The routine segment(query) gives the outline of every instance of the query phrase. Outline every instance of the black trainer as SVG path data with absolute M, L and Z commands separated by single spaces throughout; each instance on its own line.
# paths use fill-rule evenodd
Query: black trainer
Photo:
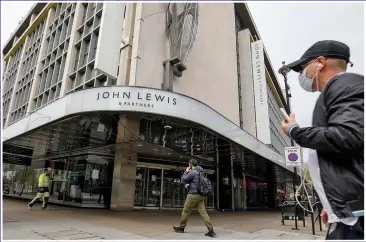
M 178 233 L 184 233 L 184 228 L 180 227 L 173 226 L 174 231 Z
M 205 234 L 205 236 L 214 237 L 216 236 L 216 233 L 212 230 L 209 231 L 209 232 Z

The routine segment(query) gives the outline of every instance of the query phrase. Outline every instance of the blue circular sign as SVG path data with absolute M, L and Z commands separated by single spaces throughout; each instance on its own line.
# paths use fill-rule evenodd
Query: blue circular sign
M 298 159 L 298 155 L 295 153 L 291 153 L 288 155 L 288 159 L 293 162 L 297 161 Z

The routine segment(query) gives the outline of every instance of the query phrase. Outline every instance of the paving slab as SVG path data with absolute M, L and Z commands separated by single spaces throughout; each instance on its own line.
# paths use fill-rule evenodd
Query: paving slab
M 325 237 L 309 235 L 310 228 L 301 228 L 295 232 L 291 230 L 292 225 L 281 225 L 279 218 L 280 213 L 271 211 L 225 212 L 208 212 L 212 219 L 217 237 L 211 238 L 204 235 L 207 231 L 200 216 L 195 212 L 190 216 L 185 233 L 179 234 L 174 232 L 172 226 L 178 224 L 181 211 L 142 211 L 118 212 L 107 210 L 72 208 L 52 205 L 48 211 L 43 211 L 36 209 L 29 211 L 25 201 L 4 199 L 3 216 L 3 235 L 5 240 L 21 241 L 30 240 L 91 240 L 96 241 L 115 240 L 231 240 L 321 240 Z

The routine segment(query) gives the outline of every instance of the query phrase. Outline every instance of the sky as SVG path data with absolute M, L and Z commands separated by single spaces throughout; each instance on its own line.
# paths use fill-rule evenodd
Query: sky
M 11 35 L 13 31 L 17 28 L 18 24 L 27 13 L 35 2 L 36 1 L 25 1 L 21 2 L 5 1 L 1 1 L 1 45 L 2 47 Z
M 337 40 L 345 43 L 351 48 L 351 60 L 354 64 L 353 68 L 349 67 L 348 71 L 357 73 L 364 74 L 364 3 L 360 2 L 356 3 L 344 2 L 291 2 L 282 3 L 266 2 L 249 2 L 248 4 L 256 25 L 270 58 L 273 67 L 277 70 L 282 66 L 282 61 L 289 63 L 299 58 L 311 45 L 320 40 Z M 302 90 L 298 83 L 298 74 L 294 73 L 289 73 L 288 78 L 292 94 L 291 106 L 298 122 L 303 127 L 310 126 L 312 118 L 312 111 L 319 93 L 309 93 Z M 18 23 L 26 14 L 35 2 L 21 2 L 1 1 L 1 42 L 2 47 L 18 25 Z M 283 78 L 278 74 L 281 86 L 283 86 Z M 306 162 L 308 152 L 304 151 L 304 159 Z

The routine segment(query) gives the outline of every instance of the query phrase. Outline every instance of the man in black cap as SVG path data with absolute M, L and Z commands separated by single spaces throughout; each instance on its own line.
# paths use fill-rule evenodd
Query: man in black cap
M 300 73 L 299 84 L 305 91 L 312 92 L 319 91 L 321 93 L 316 103 L 313 113 L 313 127 L 302 128 L 297 124 L 294 114 L 290 114 L 290 120 L 282 122 L 282 128 L 294 141 L 303 147 L 310 149 L 308 164 L 313 184 L 324 209 L 321 214 L 323 222 L 330 224 L 327 236 L 328 240 L 339 239 L 337 240 L 364 239 L 364 131 L 364 76 L 351 73 L 346 73 L 347 65 L 350 61 L 350 51 L 348 46 L 341 42 L 328 40 L 318 42 L 309 48 L 300 59 L 284 67 Z

